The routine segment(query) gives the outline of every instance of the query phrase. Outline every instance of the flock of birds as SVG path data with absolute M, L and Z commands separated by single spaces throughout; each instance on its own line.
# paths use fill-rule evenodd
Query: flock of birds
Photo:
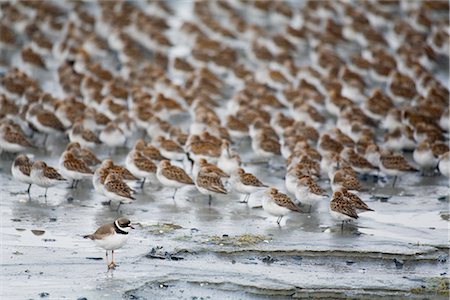
M 283 1 L 192 1 L 192 15 L 180 12 L 167 1 L 106 1 L 82 2 L 18 1 L 1 3 L 0 41 L 2 53 L 0 95 L 0 147 L 3 152 L 17 153 L 11 168 L 12 176 L 19 181 L 31 185 L 48 188 L 68 181 L 74 189 L 80 180 L 91 180 L 96 192 L 119 204 L 132 204 L 140 190 L 129 185 L 133 181 L 171 188 L 175 200 L 177 190 L 185 186 L 195 186 L 198 192 L 208 196 L 210 205 L 213 197 L 233 191 L 244 195 L 244 203 L 253 193 L 264 191 L 262 209 L 280 220 L 289 213 L 310 211 L 317 202 L 329 199 L 330 215 L 342 222 L 359 218 L 357 213 L 371 210 L 358 195 L 367 177 L 393 176 L 393 187 L 399 175 L 420 170 L 422 175 L 450 175 L 449 133 L 449 89 L 435 76 L 449 56 L 448 1 L 303 1 L 301 5 Z M 238 149 L 245 142 L 250 143 L 252 161 L 266 163 L 268 168 L 273 168 L 276 160 L 284 160 L 285 186 L 271 186 L 245 170 Z M 68 142 L 56 169 L 25 154 L 34 148 L 47 149 L 49 135 Z M 98 158 L 98 149 L 103 147 L 113 154 L 119 148 L 129 148 L 122 162 Z M 121 219 L 101 230 L 113 234 L 128 233 L 129 220 Z M 329 182 L 332 190 L 320 186 Z M 95 240 L 101 234 L 86 236 Z M 412 160 L 404 152 L 412 152 Z

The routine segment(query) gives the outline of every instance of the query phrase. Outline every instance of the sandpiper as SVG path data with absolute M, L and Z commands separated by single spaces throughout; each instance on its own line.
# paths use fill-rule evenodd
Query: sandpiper
M 100 133 L 99 137 L 100 141 L 109 147 L 113 149 L 120 146 L 124 146 L 126 141 L 126 138 L 124 133 L 122 130 L 116 123 L 110 122 Z
M 380 156 L 380 161 L 379 166 L 381 171 L 385 174 L 390 176 L 394 176 L 392 187 L 394 187 L 398 176 L 402 175 L 408 172 L 415 172 L 418 170 L 411 166 L 404 156 L 399 154 L 394 154 L 388 151 L 383 151 Z
M 131 150 L 128 154 L 126 158 L 126 166 L 134 176 L 142 179 L 141 188 L 144 186 L 146 179 L 152 180 L 156 179 L 156 173 L 157 167 L 153 161 L 142 154 L 142 152 L 135 150 Z
M 30 190 L 33 182 L 30 176 L 31 168 L 33 163 L 29 158 L 28 156 L 22 154 L 17 156 L 13 163 L 11 167 L 11 172 L 14 178 L 19 181 L 25 183 L 29 184 L 27 191 L 28 195 L 30 195 Z
M 211 205 L 212 197 L 213 195 L 222 194 L 227 194 L 227 190 L 226 190 L 222 181 L 222 177 L 216 171 L 216 169 L 210 166 L 203 166 L 200 170 L 196 179 L 195 184 L 198 190 L 201 194 L 208 195 L 209 205 Z
M 267 185 L 263 184 L 256 176 L 250 173 L 246 173 L 244 169 L 238 168 L 236 172 L 232 177 L 232 184 L 235 191 L 239 193 L 244 194 L 245 196 L 242 202 L 247 203 L 252 193 L 256 192 L 267 187 Z
M 117 266 L 114 261 L 114 251 L 124 246 L 127 241 L 130 229 L 134 229 L 129 219 L 123 217 L 116 220 L 112 223 L 105 224 L 101 226 L 92 234 L 86 235 L 82 237 L 87 238 L 92 240 L 100 247 L 106 250 L 106 261 L 108 269 L 113 269 Z M 111 251 L 112 258 L 110 263 L 108 257 L 108 251 Z
M 241 163 L 241 159 L 238 153 L 230 149 L 230 145 L 229 141 L 225 140 L 222 140 L 221 153 L 217 165 L 220 168 L 225 172 L 229 174 L 233 173 L 240 167 Z
M 79 180 L 90 178 L 94 173 L 89 167 L 83 160 L 78 158 L 70 151 L 64 151 L 60 159 L 59 164 L 59 168 L 62 175 L 66 178 L 72 180 L 71 188 L 76 188 L 78 184 Z
M 172 140 L 164 138 L 163 136 L 158 136 L 156 140 L 159 144 L 159 148 L 161 152 L 162 155 L 172 160 L 183 160 L 186 156 L 186 155 L 183 149 L 179 144 Z
M 309 213 L 312 207 L 315 203 L 324 199 L 328 196 L 325 190 L 318 185 L 310 176 L 305 176 L 297 181 L 297 185 L 295 191 L 295 196 L 298 201 L 303 205 L 304 204 L 309 205 Z
M 24 151 L 32 147 L 32 145 L 22 133 L 14 129 L 11 125 L 5 124 L 0 124 L 0 149 L 8 152 L 15 153 Z
M 344 223 L 349 221 L 353 219 L 358 219 L 359 217 L 357 213 L 359 209 L 359 211 L 372 211 L 359 197 L 354 194 L 350 193 L 346 189 L 342 189 L 334 192 L 329 207 L 331 216 L 337 220 L 342 221 L 341 226 L 341 230 L 343 230 Z
M 175 199 L 175 195 L 178 189 L 186 185 L 194 185 L 193 181 L 183 169 L 179 167 L 171 165 L 170 161 L 166 160 L 162 160 L 158 165 L 156 174 L 157 178 L 164 186 L 174 188 L 174 193 L 171 199 Z
M 434 171 L 434 170 L 437 166 L 439 161 L 439 157 L 435 156 L 432 150 L 430 143 L 427 141 L 422 141 L 416 148 L 413 153 L 413 158 L 414 160 L 418 165 L 421 169 L 423 174 L 425 174 Z
M 72 142 L 66 145 L 66 151 L 70 151 L 78 158 L 84 161 L 87 165 L 91 167 L 101 163 L 101 162 L 94 153 L 90 150 L 86 148 L 79 146 L 81 145 L 77 142 Z
M 288 214 L 292 212 L 292 211 L 302 213 L 301 209 L 295 204 L 289 196 L 285 194 L 280 192 L 275 188 L 270 188 L 265 191 L 262 205 L 264 210 L 271 215 L 278 217 L 277 222 L 279 226 L 283 217 Z
M 121 204 L 127 204 L 131 203 L 135 199 L 132 195 L 133 191 L 123 180 L 122 176 L 116 173 L 112 172 L 107 175 L 104 183 L 104 187 L 103 191 L 106 197 L 110 200 L 110 204 L 113 200 L 119 202 L 118 210 Z
M 32 183 L 45 188 L 45 192 L 44 197 L 47 197 L 47 192 L 48 188 L 56 185 L 62 182 L 64 182 L 67 180 L 54 168 L 49 166 L 43 161 L 39 160 L 34 162 L 31 168 L 30 176 Z
M 84 128 L 84 127 L 82 122 L 78 122 L 73 125 L 73 126 L 69 131 L 69 140 L 72 142 L 78 142 L 82 147 L 93 148 L 100 144 L 101 142 L 100 140 L 94 132 L 88 129 Z

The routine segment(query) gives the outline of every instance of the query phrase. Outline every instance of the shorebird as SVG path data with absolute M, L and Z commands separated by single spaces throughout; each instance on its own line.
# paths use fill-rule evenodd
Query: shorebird
M 331 216 L 337 220 L 342 221 L 341 226 L 341 230 L 343 230 L 344 223 L 349 221 L 358 219 L 359 217 L 357 211 L 373 211 L 357 196 L 349 192 L 345 189 L 341 189 L 334 192 L 329 207 Z
M 113 269 L 117 266 L 114 261 L 114 251 L 124 246 L 127 241 L 130 229 L 134 229 L 129 219 L 123 217 L 119 218 L 112 223 L 105 224 L 99 227 L 94 233 L 83 236 L 83 238 L 92 240 L 100 247 L 106 250 L 106 261 L 108 269 Z M 111 262 L 109 262 L 108 257 L 108 251 L 111 251 Z
M 133 191 L 123 180 L 122 176 L 116 173 L 112 172 L 107 175 L 105 180 L 104 185 L 103 191 L 105 195 L 110 201 L 110 202 L 115 201 L 119 202 L 117 209 L 118 210 L 121 204 L 127 204 L 131 203 L 135 199 L 132 195 Z
M 209 166 L 203 166 L 200 170 L 196 179 L 195 184 L 198 190 L 201 194 L 208 195 L 208 202 L 211 206 L 212 197 L 213 195 L 222 194 L 227 194 L 227 191 L 224 186 L 222 180 L 223 177 L 217 173 L 217 169 L 213 167 Z
M 290 197 L 285 194 L 280 192 L 275 188 L 267 189 L 263 198 L 263 203 L 262 205 L 264 210 L 271 215 L 278 217 L 277 222 L 279 226 L 283 217 L 288 214 L 292 212 L 297 212 L 302 213 L 301 209 L 292 201 Z
M 79 180 L 84 180 L 82 179 L 90 178 L 94 173 L 89 167 L 83 160 L 78 158 L 70 151 L 64 151 L 60 159 L 59 164 L 59 168 L 62 175 L 66 178 L 72 180 L 71 188 L 76 188 L 78 184 Z
M 267 188 L 267 185 L 263 184 L 256 176 L 250 173 L 246 173 L 243 168 L 238 168 L 236 173 L 232 175 L 232 180 L 231 178 L 232 185 L 235 191 L 241 194 L 245 195 L 243 203 L 247 203 L 252 193 L 254 193 L 262 189 Z
M 309 213 L 312 207 L 315 203 L 324 199 L 328 196 L 325 190 L 318 185 L 310 176 L 305 176 L 297 181 L 297 185 L 295 191 L 295 196 L 298 201 L 302 204 L 309 205 Z
M 415 172 L 418 170 L 411 166 L 408 162 L 403 155 L 398 154 L 394 154 L 388 151 L 383 151 L 380 156 L 380 161 L 379 166 L 381 171 L 385 174 L 390 176 L 394 176 L 392 187 L 394 187 L 398 176 L 402 175 L 408 172 Z
M 27 139 L 23 133 L 14 129 L 11 125 L 7 124 L 0 124 L 0 150 L 3 150 L 7 152 L 14 153 L 20 152 L 24 151 L 33 147 L 31 143 Z
M 49 166 L 43 161 L 38 161 L 34 162 L 31 168 L 30 175 L 33 184 L 35 184 L 41 187 L 45 188 L 45 192 L 44 197 L 47 198 L 47 192 L 48 188 L 56 185 L 62 182 L 64 182 L 67 180 L 54 168 Z
M 142 154 L 142 152 L 135 150 L 131 150 L 128 154 L 126 158 L 126 162 L 125 164 L 132 174 L 138 178 L 142 179 L 141 188 L 144 186 L 146 179 L 152 180 L 156 179 L 156 175 L 157 167 L 153 161 Z
M 30 195 L 30 190 L 33 183 L 33 182 L 30 176 L 31 168 L 33 163 L 28 157 L 28 156 L 22 154 L 17 156 L 13 163 L 11 167 L 11 172 L 14 178 L 19 181 L 25 183 L 29 185 L 27 191 L 28 195 Z
M 157 172 L 156 174 L 157 178 L 163 186 L 174 188 L 174 193 L 171 199 L 175 199 L 175 196 L 178 189 L 186 185 L 192 185 L 196 184 L 193 181 L 182 168 L 175 166 L 171 165 L 170 161 L 166 160 L 162 160 L 158 165 Z

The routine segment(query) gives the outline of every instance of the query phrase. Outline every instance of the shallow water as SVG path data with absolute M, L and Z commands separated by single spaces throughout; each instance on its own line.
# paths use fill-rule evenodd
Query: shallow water
M 178 192 L 175 202 L 171 198 L 172 191 L 153 184 L 145 186 L 133 204 L 121 206 L 119 213 L 112 207 L 101 204 L 107 199 L 95 194 L 90 182 L 82 182 L 77 190 L 68 189 L 66 184 L 50 189 L 47 201 L 42 197 L 43 189 L 33 186 L 30 199 L 23 192 L 27 186 L 13 180 L 9 172 L 10 162 L 2 159 L 1 187 L 2 237 L 2 285 L 4 299 L 38 298 L 40 293 L 49 293 L 52 299 L 85 297 L 89 299 L 150 298 L 154 297 L 185 298 L 197 297 L 259 299 L 264 295 L 284 297 L 409 296 L 425 294 L 435 296 L 449 291 L 438 286 L 448 279 L 449 215 L 448 200 L 439 198 L 448 194 L 447 180 L 440 176 L 420 178 L 414 175 L 403 177 L 395 189 L 390 188 L 390 182 L 374 184 L 370 181 L 364 182 L 370 191 L 360 195 L 375 212 L 363 213 L 357 223 L 345 226 L 344 230 L 329 217 L 327 200 L 321 203 L 309 214 L 290 214 L 278 228 L 275 218 L 268 216 L 259 208 L 253 208 L 241 203 L 238 195 L 214 199 L 210 208 L 206 199 L 191 188 L 183 188 Z M 128 244 L 116 252 L 117 270 L 107 272 L 103 252 L 90 241 L 83 239 L 82 235 L 92 232 L 101 224 L 115 219 L 119 215 L 128 216 L 138 227 L 130 236 Z M 247 170 L 258 172 L 264 182 L 281 186 L 281 176 L 266 167 L 248 165 Z M 54 165 L 56 160 L 36 152 L 35 158 L 44 158 Z M 258 207 L 259 196 L 254 194 L 249 202 Z M 153 247 L 155 251 L 152 258 L 145 257 Z

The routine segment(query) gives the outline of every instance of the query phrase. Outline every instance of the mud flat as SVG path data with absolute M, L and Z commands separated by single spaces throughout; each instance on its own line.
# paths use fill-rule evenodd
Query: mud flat
M 259 299 L 267 297 L 290 298 L 330 297 L 335 298 L 414 297 L 447 299 L 449 292 L 448 261 L 448 190 L 447 181 L 441 177 L 420 178 L 414 175 L 402 178 L 398 188 L 392 190 L 387 182 L 370 185 L 370 191 L 360 195 L 376 212 L 362 214 L 358 223 L 343 229 L 329 218 L 327 200 L 309 214 L 291 214 L 281 228 L 260 209 L 241 204 L 237 195 L 216 199 L 209 208 L 206 199 L 190 188 L 180 190 L 175 202 L 171 198 L 171 191 L 155 186 L 148 186 L 139 194 L 136 202 L 116 212 L 114 208 L 102 204 L 106 199 L 95 194 L 89 182 L 82 183 L 77 190 L 68 189 L 65 185 L 50 189 L 47 201 L 40 195 L 44 190 L 33 186 L 31 199 L 21 192 L 27 187 L 12 180 L 8 170 L 10 163 L 2 159 L 1 187 L 2 251 L 1 273 L 2 295 L 5 299 L 64 299 L 146 299 L 156 297 L 189 299 L 226 298 Z M 106 272 L 104 252 L 82 236 L 103 223 L 115 219 L 119 214 L 128 216 L 137 226 L 126 247 L 118 251 L 116 256 L 119 266 L 115 271 Z M 258 172 L 267 183 L 280 185 L 281 180 L 275 172 L 260 166 L 248 166 Z M 256 194 L 249 203 L 257 207 L 260 197 Z M 51 163 L 51 156 L 43 156 Z

